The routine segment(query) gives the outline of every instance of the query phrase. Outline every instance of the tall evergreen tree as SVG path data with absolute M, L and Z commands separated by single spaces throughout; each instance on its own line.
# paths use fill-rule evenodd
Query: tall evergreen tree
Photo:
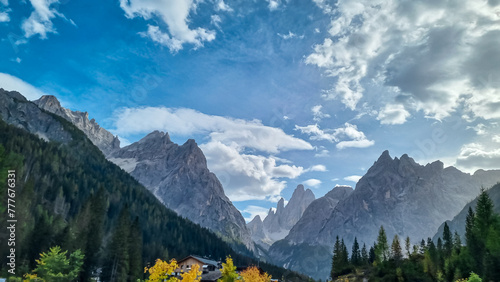
M 107 254 L 108 260 L 103 271 L 103 280 L 112 282 L 119 281 L 127 281 L 130 270 L 129 242 L 130 230 L 130 217 L 127 205 L 121 211 L 110 243 L 108 247 L 108 252 Z
M 468 213 L 466 219 L 466 224 L 465 228 L 466 234 L 465 233 L 466 240 L 466 244 L 467 246 L 471 246 L 475 244 L 475 238 L 473 230 L 474 226 L 475 216 L 475 214 L 470 206 L 469 205 Z
M 356 237 L 355 236 L 354 242 L 352 247 L 351 258 L 351 262 L 354 266 L 358 266 L 361 265 L 361 253 L 359 248 L 359 244 Z
M 453 241 L 453 253 L 454 251 L 457 255 L 460 254 L 461 249 L 462 247 L 462 243 L 461 238 L 457 231 L 455 231 Z
M 390 252 L 386 234 L 384 229 L 381 225 L 377 239 L 377 242 L 375 250 L 376 254 L 376 258 L 378 262 L 382 262 L 388 260 Z
M 411 252 L 411 245 L 410 238 L 408 235 L 405 240 L 405 248 L 407 257 L 410 258 Z
M 391 256 L 396 262 L 400 262 L 403 258 L 402 250 L 399 239 L 399 236 L 396 234 L 393 239 L 391 247 Z
M 420 254 L 423 255 L 427 249 L 426 244 L 424 239 L 422 239 L 420 244 L 419 251 Z
M 142 231 L 140 226 L 138 217 L 136 217 L 130 229 L 129 244 L 129 269 L 130 267 L 128 279 L 134 282 L 143 277 L 142 249 L 143 244 L 143 240 Z
M 361 250 L 361 262 L 363 265 L 367 265 L 369 261 L 369 255 L 367 250 L 366 245 L 367 244 L 363 243 L 363 246 Z
M 448 258 L 449 257 L 450 257 L 452 252 L 453 246 L 453 241 L 452 234 L 448 225 L 446 221 L 444 226 L 443 233 L 443 245 L 444 257 Z

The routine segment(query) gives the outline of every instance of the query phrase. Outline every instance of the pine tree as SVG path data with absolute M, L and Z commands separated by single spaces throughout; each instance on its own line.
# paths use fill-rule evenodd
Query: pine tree
M 356 236 L 352 247 L 351 258 L 351 262 L 354 266 L 358 266 L 361 265 L 361 253 L 360 251 L 358 242 Z
M 419 252 L 422 256 L 424 254 L 427 249 L 425 242 L 424 238 L 423 240 L 422 238 L 420 245 Z
M 407 236 L 405 240 L 405 248 L 407 257 L 410 258 L 411 252 L 411 244 L 409 236 Z
M 400 262 L 402 259 L 403 258 L 402 249 L 400 245 L 399 238 L 400 237 L 396 234 L 393 239 L 391 247 L 391 256 L 396 262 Z
M 108 251 L 107 256 L 108 260 L 103 271 L 103 280 L 112 282 L 117 281 L 127 281 L 130 270 L 129 237 L 130 235 L 130 221 L 128 208 L 126 205 L 121 211 L 110 243 L 108 247 Z
M 444 226 L 443 233 L 443 244 L 444 254 L 446 258 L 450 257 L 452 252 L 453 246 L 453 240 L 451 232 L 447 223 L 446 221 Z
M 369 261 L 369 257 L 368 252 L 366 246 L 366 245 L 364 242 L 363 245 L 361 252 L 361 262 L 363 265 L 367 265 Z
M 373 264 L 374 261 L 375 263 L 376 257 L 375 247 L 371 246 L 369 252 L 369 263 L 372 264 Z
M 475 215 L 471 207 L 469 205 L 468 215 L 467 213 L 466 222 L 466 235 L 465 233 L 466 241 L 466 245 L 469 246 L 473 245 L 475 244 L 474 240 L 475 241 L 473 229 L 474 227 Z
M 381 225 L 377 239 L 377 242 L 375 250 L 376 254 L 376 259 L 378 262 L 382 262 L 388 260 L 390 251 L 389 252 L 389 247 L 386 234 L 384 229 Z
M 462 246 L 461 238 L 457 231 L 455 231 L 453 241 L 453 253 L 454 251 L 457 255 L 460 254 L 460 253 Z
M 340 241 L 338 236 L 336 236 L 336 240 L 334 245 L 332 262 L 331 273 L 330 275 L 332 279 L 336 278 L 340 274 L 341 268 L 341 248 Z
M 143 244 L 143 240 L 142 231 L 139 223 L 139 219 L 140 218 L 136 217 L 130 229 L 129 244 L 129 264 L 130 268 L 129 275 L 129 281 L 136 281 L 143 277 L 142 250 Z

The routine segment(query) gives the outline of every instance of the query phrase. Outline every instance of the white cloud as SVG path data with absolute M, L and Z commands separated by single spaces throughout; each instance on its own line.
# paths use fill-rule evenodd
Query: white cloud
M 120 0 L 120 6 L 125 12 L 128 18 L 142 17 L 146 20 L 150 20 L 153 18 L 157 18 L 164 22 L 168 27 L 168 33 L 161 31 L 158 26 L 148 25 L 148 31 L 140 34 L 146 35 L 156 42 L 168 47 L 172 53 L 182 49 L 184 44 L 192 44 L 197 48 L 202 47 L 205 41 L 209 42 L 215 39 L 215 32 L 200 27 L 192 29 L 188 26 L 189 20 L 189 16 L 191 12 L 196 10 L 196 6 L 197 2 L 192 0 Z M 223 1 L 219 1 L 217 7 L 226 9 L 230 9 Z
M 378 115 L 377 120 L 380 120 L 381 125 L 382 124 L 401 124 L 405 123 L 407 118 L 410 117 L 410 113 L 405 109 L 403 105 L 399 104 L 388 104 L 382 109 L 381 110 Z
M 329 151 L 325 149 L 322 149 L 320 152 L 315 154 L 315 157 L 329 157 L 330 155 L 329 156 Z
M 47 94 L 37 88 L 26 82 L 14 76 L 4 73 L 0 73 L 0 88 L 10 91 L 16 91 L 20 93 L 24 96 L 29 100 L 36 100 L 42 96 Z
M 304 168 L 293 165 L 284 164 L 278 165 L 276 158 L 257 155 L 245 154 L 236 146 L 232 146 L 226 145 L 218 141 L 211 141 L 200 146 L 206 156 L 209 169 L 217 175 L 223 186 L 228 197 L 233 201 L 260 200 L 266 200 L 276 202 L 280 199 L 281 192 L 286 186 L 286 181 L 282 180 L 284 178 L 294 179 L 305 172 Z
M 221 17 L 218 15 L 212 15 L 211 18 L 211 24 L 217 27 L 218 28 L 220 28 L 220 24 L 222 21 Z
M 216 3 L 215 10 L 218 11 L 222 11 L 231 12 L 234 10 L 229 6 L 222 0 L 218 0 Z
M 7 12 L 0 12 L 0 22 L 9 22 L 10 20 L 10 18 Z
M 494 135 L 492 138 L 493 141 L 499 143 L 500 143 L 500 135 Z
M 321 130 L 317 124 L 302 127 L 297 125 L 295 126 L 295 130 L 298 130 L 305 134 L 310 135 L 310 140 L 325 140 L 329 141 L 333 143 L 337 143 L 336 146 L 339 149 L 350 148 L 348 147 L 363 148 L 368 147 L 374 145 L 375 141 L 367 139 L 364 133 L 358 130 L 356 125 L 353 125 L 349 123 L 345 123 L 343 127 L 335 129 Z
M 131 134 L 137 134 L 148 133 L 154 130 L 163 130 L 175 135 L 187 136 L 191 136 L 195 134 L 208 134 L 211 140 L 220 142 L 226 145 L 239 147 L 237 149 L 250 148 L 269 153 L 277 153 L 281 151 L 292 150 L 313 150 L 312 145 L 305 141 L 287 134 L 281 129 L 263 125 L 260 120 L 254 120 L 250 121 L 219 116 L 207 115 L 191 109 L 181 108 L 149 107 L 141 108 L 124 108 L 119 110 L 114 113 L 114 133 L 125 137 Z
M 487 130 L 488 132 L 486 125 L 480 123 L 474 126 L 467 126 L 466 129 L 473 129 L 479 135 L 483 135 L 487 134 Z
M 344 177 L 344 180 L 349 181 L 355 182 L 356 183 L 360 180 L 362 176 L 356 175 L 352 175 L 350 176 Z
M 9 5 L 8 0 L 0 0 L 0 3 L 4 5 L 4 6 L 8 6 Z
M 277 10 L 279 8 L 280 4 L 280 0 L 266 0 L 269 4 L 268 3 L 268 8 L 272 11 Z
M 464 145 L 461 149 L 460 154 L 457 159 L 456 164 L 459 168 L 469 171 L 479 169 L 500 169 L 500 149 L 496 146 L 488 147 L 482 144 L 478 143 L 472 143 Z
M 323 182 L 317 179 L 309 179 L 303 182 L 304 185 L 309 187 L 318 188 L 322 183 Z
M 315 165 L 313 166 L 306 171 L 313 171 L 324 172 L 328 171 L 324 165 Z
M 408 118 L 411 110 L 422 111 L 427 117 L 441 119 L 458 110 L 468 112 L 475 116 L 487 119 L 499 119 L 500 115 L 498 108 L 500 104 L 500 49 L 491 47 L 500 45 L 500 23 L 498 16 L 500 1 L 468 1 L 458 4 L 453 1 L 426 1 L 422 0 L 410 1 L 383 0 L 339 1 L 335 4 L 335 11 L 323 0 L 313 0 L 316 4 L 332 17 L 328 35 L 321 43 L 314 46 L 314 52 L 306 57 L 306 63 L 315 65 L 325 70 L 325 74 L 334 77 L 334 86 L 323 95 L 325 99 L 339 99 L 348 109 L 357 110 L 364 95 L 379 95 L 384 92 L 381 97 L 369 97 L 369 101 L 377 100 L 382 114 L 378 117 L 384 124 L 401 124 Z M 394 103 L 402 105 L 405 110 L 399 109 L 390 113 L 385 105 Z M 381 91 L 372 91 L 375 87 Z
M 294 33 L 293 34 L 290 30 L 288 34 L 283 34 L 277 33 L 278 36 L 285 40 L 296 38 L 303 39 L 304 37 L 304 35 L 298 36 L 298 35 Z
M 29 18 L 24 20 L 21 26 L 27 38 L 38 34 L 41 39 L 46 39 L 48 33 L 57 33 L 56 29 L 53 26 L 52 20 L 58 17 L 66 19 L 64 15 L 60 13 L 52 6 L 60 2 L 57 0 L 30 0 L 31 3 L 34 9 Z
M 311 110 L 313 114 L 313 120 L 317 122 L 321 121 L 324 118 L 330 118 L 330 115 L 328 114 L 326 114 L 321 111 L 322 107 L 322 105 L 317 105 L 313 107 L 312 108 Z
M 263 207 L 252 205 L 250 205 L 241 211 L 244 216 L 245 221 L 248 223 L 249 222 L 258 215 L 260 216 L 261 220 L 264 220 L 268 213 L 269 209 Z M 249 216 L 246 216 L 244 215 L 248 215 Z

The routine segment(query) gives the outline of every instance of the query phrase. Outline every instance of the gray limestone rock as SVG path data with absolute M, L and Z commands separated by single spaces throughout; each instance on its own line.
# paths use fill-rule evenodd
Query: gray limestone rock
M 56 97 L 51 95 L 46 95 L 33 102 L 40 108 L 64 118 L 75 125 L 78 128 L 83 131 L 92 142 L 95 145 L 107 156 L 113 152 L 120 149 L 120 143 L 119 139 L 103 128 L 101 128 L 94 119 L 89 120 L 89 116 L 87 112 L 72 111 L 61 106 Z
M 8 123 L 24 129 L 31 133 L 38 135 L 41 138 L 47 141 L 51 140 L 56 142 L 67 143 L 72 140 L 71 134 L 65 131 L 63 125 L 51 115 L 43 111 L 19 93 L 14 91 L 6 91 L 0 88 L 0 115 L 1 119 Z

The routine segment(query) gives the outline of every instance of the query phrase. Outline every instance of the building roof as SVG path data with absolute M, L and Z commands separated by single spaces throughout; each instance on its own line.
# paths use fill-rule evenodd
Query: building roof
M 193 258 L 201 262 L 205 265 L 212 265 L 217 266 L 219 262 L 205 258 L 204 258 L 197 256 L 191 255 L 183 259 L 178 262 L 179 264 L 186 260 L 190 258 Z
M 209 281 L 218 281 L 216 280 L 222 277 L 222 274 L 220 270 L 216 269 L 215 271 L 211 271 L 205 274 L 202 274 L 201 280 L 202 282 Z

